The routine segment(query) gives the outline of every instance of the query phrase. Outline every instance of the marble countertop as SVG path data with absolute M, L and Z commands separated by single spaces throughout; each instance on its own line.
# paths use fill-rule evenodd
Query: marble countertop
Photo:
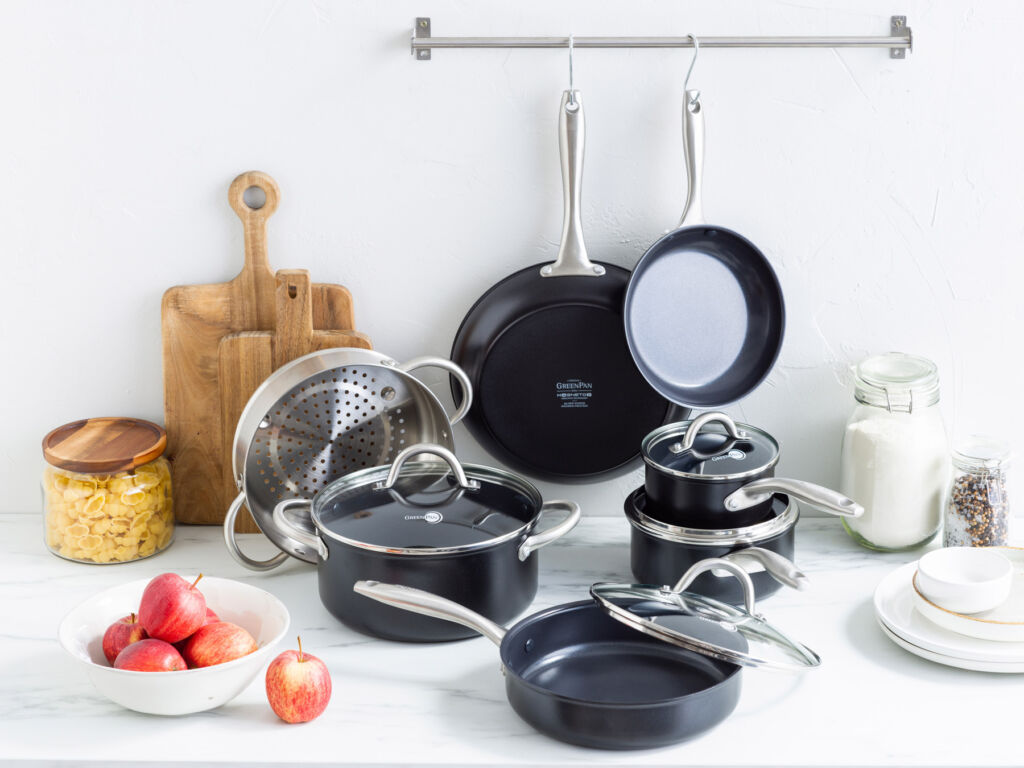
M 569 746 L 540 735 L 518 718 L 506 702 L 497 649 L 485 638 L 435 645 L 410 645 L 376 640 L 353 632 L 333 619 L 318 601 L 315 568 L 295 561 L 264 575 L 246 571 L 229 557 L 217 528 L 179 526 L 176 543 L 163 554 L 137 563 L 100 567 L 64 562 L 44 549 L 38 513 L 0 515 L 0 617 L 0 761 L 6 764 L 161 763 L 404 765 L 699 765 L 704 766 L 1019 765 L 1024 758 L 1021 732 L 1024 704 L 1020 677 L 950 669 L 915 657 L 888 641 L 876 624 L 870 599 L 877 583 L 890 570 L 920 554 L 873 554 L 854 545 L 834 519 L 803 519 L 797 528 L 797 562 L 812 581 L 805 591 L 782 590 L 761 605 L 766 617 L 822 655 L 823 667 L 801 676 L 745 669 L 742 696 L 736 711 L 716 729 L 693 741 L 669 748 L 636 752 L 603 752 Z M 55 632 L 62 617 L 83 599 L 108 587 L 170 570 L 231 577 L 254 583 L 280 597 L 291 610 L 292 634 L 302 634 L 304 647 L 328 663 L 335 687 L 331 704 L 318 720 L 298 727 L 279 722 L 266 703 L 261 676 L 235 700 L 216 710 L 180 718 L 145 716 L 122 709 L 97 694 L 81 668 L 58 645 Z M 592 581 L 629 580 L 627 524 L 621 517 L 586 518 L 570 536 L 542 552 L 541 585 L 534 609 L 583 598 Z M 242 544 L 257 553 L 272 551 L 262 536 L 245 536 Z

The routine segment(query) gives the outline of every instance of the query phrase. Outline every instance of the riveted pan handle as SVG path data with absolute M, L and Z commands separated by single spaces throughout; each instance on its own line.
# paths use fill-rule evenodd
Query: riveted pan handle
M 552 500 L 543 505 L 539 513 L 541 517 L 551 510 L 560 509 L 567 511 L 566 517 L 557 524 L 539 533 L 530 536 L 519 546 L 519 561 L 525 561 L 532 552 L 553 542 L 570 532 L 578 523 L 581 517 L 581 508 L 576 502 L 563 500 Z
M 225 543 L 230 554 L 239 563 L 250 570 L 261 571 L 270 570 L 279 566 L 290 556 L 283 551 L 266 560 L 257 560 L 249 557 L 240 550 L 235 533 L 235 522 L 240 509 L 245 503 L 245 492 L 238 494 L 232 502 L 226 514 L 223 526 L 223 532 Z
M 374 490 L 391 490 L 397 481 L 403 466 L 412 456 L 423 453 L 431 454 L 439 457 L 447 463 L 455 476 L 459 488 L 467 490 L 474 490 L 479 489 L 480 485 L 477 481 L 469 479 L 459 461 L 451 451 L 441 446 L 427 443 L 420 443 L 405 448 L 395 457 L 386 479 L 374 485 Z
M 459 383 L 462 393 L 462 402 L 450 419 L 450 424 L 453 426 L 462 420 L 472 405 L 473 395 L 472 384 L 468 376 L 462 368 L 450 360 L 444 358 L 432 356 L 421 356 L 396 366 L 400 370 L 410 373 L 414 370 L 426 367 L 433 367 L 442 369 L 454 376 Z
M 353 590 L 359 594 L 400 609 L 456 623 L 477 631 L 500 647 L 502 640 L 506 633 L 504 628 L 483 616 L 460 604 L 427 591 L 405 586 L 383 583 L 373 580 L 361 580 L 354 583 Z
M 753 583 L 749 575 L 741 566 L 729 560 L 721 558 L 707 558 L 696 563 L 687 570 L 672 589 L 675 594 L 685 591 L 695 579 L 703 573 L 711 570 L 720 569 L 728 571 L 740 581 L 744 596 L 745 607 L 748 614 L 755 615 L 755 592 Z
M 585 121 L 581 97 L 578 91 L 565 91 L 562 97 L 559 114 L 559 143 L 563 188 L 563 226 L 560 247 L 556 261 L 541 268 L 540 273 L 542 277 L 580 276 L 597 277 L 605 275 L 605 268 L 594 264 L 589 260 L 583 234 L 580 209 L 585 136 Z
M 702 207 L 702 187 L 704 156 L 704 123 L 703 108 L 700 99 L 700 91 L 692 90 L 686 92 L 683 105 L 683 142 L 688 188 L 687 200 L 678 227 L 706 224 Z
M 748 483 L 724 498 L 724 505 L 728 511 L 739 511 L 768 500 L 775 493 L 783 493 L 815 508 L 842 517 L 860 517 L 864 511 L 863 506 L 839 492 L 808 482 L 794 479 L 774 478 L 765 478 Z
M 747 437 L 746 433 L 738 429 L 733 419 L 723 412 L 706 412 L 693 419 L 690 423 L 680 441 L 669 446 L 669 450 L 674 454 L 680 454 L 684 452 L 692 451 L 696 439 L 701 431 L 707 424 L 717 422 L 724 426 L 727 434 L 733 441 Z M 729 450 L 726 446 L 722 451 Z

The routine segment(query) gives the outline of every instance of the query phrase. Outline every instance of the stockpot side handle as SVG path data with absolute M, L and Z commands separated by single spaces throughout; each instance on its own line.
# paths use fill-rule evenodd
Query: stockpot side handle
M 273 523 L 280 532 L 296 542 L 316 552 L 321 561 L 328 560 L 329 551 L 325 543 L 319 535 L 304 530 L 295 525 L 288 517 L 287 512 L 294 508 L 304 508 L 307 514 L 310 514 L 312 505 L 310 500 L 299 498 L 294 498 L 281 501 L 273 509 Z
M 374 580 L 359 580 L 352 586 L 355 592 L 364 596 L 399 609 L 459 624 L 478 632 L 500 647 L 502 640 L 506 633 L 505 629 L 491 620 L 460 604 L 430 592 L 406 586 L 384 583 Z
M 480 483 L 467 477 L 463 468 L 453 452 L 442 446 L 428 443 L 418 443 L 405 448 L 395 456 L 385 481 L 374 484 L 374 490 L 391 490 L 397 482 L 404 464 L 413 456 L 423 453 L 432 454 L 444 460 L 449 466 L 456 479 L 459 488 L 466 490 L 476 490 L 480 488 Z
M 739 511 L 768 500 L 776 493 L 782 493 L 817 509 L 842 517 L 858 518 L 864 513 L 864 507 L 843 494 L 828 488 L 801 480 L 774 477 L 751 481 L 726 497 L 724 501 L 725 508 L 730 511 Z
M 462 393 L 462 402 L 450 419 L 450 424 L 453 426 L 462 420 L 468 412 L 472 404 L 473 398 L 473 389 L 471 381 L 463 369 L 455 363 L 445 358 L 434 356 L 421 356 L 410 360 L 397 366 L 398 369 L 408 373 L 421 368 L 430 367 L 439 368 L 451 374 L 459 383 Z
M 808 580 L 805 574 L 789 559 L 773 551 L 758 547 L 747 547 L 727 554 L 722 557 L 742 566 L 746 563 L 753 562 L 760 566 L 778 582 L 795 589 L 802 590 L 806 588 Z
M 722 558 L 707 558 L 696 563 L 689 568 L 672 588 L 671 592 L 678 593 L 685 591 L 701 573 L 717 569 L 723 569 L 729 572 L 739 580 L 744 594 L 744 602 L 747 613 L 754 617 L 755 614 L 755 592 L 753 582 L 745 570 L 739 565 L 729 560 Z
M 703 428 L 710 423 L 719 423 L 724 426 L 727 434 L 733 441 L 747 437 L 746 433 L 739 429 L 733 419 L 723 412 L 706 412 L 693 419 L 687 427 L 686 431 L 680 441 L 669 446 L 669 450 L 674 454 L 678 454 L 692 450 L 697 437 Z
M 567 514 L 560 522 L 541 532 L 533 534 L 523 541 L 519 549 L 519 561 L 525 561 L 533 551 L 537 550 L 555 541 L 569 533 L 578 523 L 581 518 L 581 508 L 577 503 L 565 500 L 552 500 L 542 505 L 538 517 L 542 517 L 552 510 L 564 510 Z
M 256 560 L 244 554 L 239 548 L 235 532 L 235 524 L 238 513 L 245 502 L 245 493 L 243 492 L 237 495 L 230 505 L 226 514 L 223 526 L 223 533 L 226 546 L 230 554 L 238 563 L 251 570 L 258 571 L 266 571 L 276 568 L 288 559 L 289 555 L 283 551 L 266 560 Z

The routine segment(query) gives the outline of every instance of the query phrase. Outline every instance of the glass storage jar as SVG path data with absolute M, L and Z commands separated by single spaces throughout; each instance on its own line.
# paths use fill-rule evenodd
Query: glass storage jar
M 985 436 L 971 436 L 955 448 L 952 455 L 953 470 L 945 509 L 943 546 L 1006 546 L 1009 538 L 1010 511 L 1007 478 L 1010 460 L 1010 446 L 1005 442 Z
M 943 499 L 949 474 L 949 456 L 945 429 L 939 406 L 939 379 L 936 365 L 926 358 L 900 353 L 889 353 L 865 359 L 855 367 L 854 396 L 856 404 L 846 424 L 841 453 L 841 491 L 865 507 L 863 517 L 843 519 L 844 527 L 858 543 L 875 550 L 894 551 L 918 547 L 934 537 L 942 522 Z
M 42 487 L 45 541 L 51 552 L 66 559 L 89 563 L 111 563 L 137 560 L 160 552 L 172 543 L 174 532 L 170 463 L 162 455 L 166 445 L 166 433 L 160 426 L 144 420 L 127 418 L 96 418 L 69 423 L 51 431 L 43 440 L 44 467 Z

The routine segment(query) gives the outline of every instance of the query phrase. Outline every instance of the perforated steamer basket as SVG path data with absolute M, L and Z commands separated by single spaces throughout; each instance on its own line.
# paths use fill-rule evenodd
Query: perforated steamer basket
M 343 347 L 315 352 L 291 361 L 270 375 L 250 398 L 238 422 L 233 445 L 233 473 L 240 492 L 229 507 L 224 522 L 225 543 L 231 555 L 241 564 L 253 570 L 271 570 L 291 556 L 315 564 L 316 552 L 290 537 L 282 536 L 271 522 L 277 502 L 292 498 L 311 498 L 329 482 L 358 469 L 389 464 L 401 450 L 416 443 L 433 443 L 453 449 L 452 427 L 466 414 L 472 402 L 471 383 L 461 368 L 445 358 L 425 356 L 401 364 L 377 351 Z M 267 560 L 253 560 L 239 549 L 234 530 L 236 517 L 244 503 L 260 528 L 282 552 Z M 456 377 L 464 391 L 463 401 L 450 419 L 435 394 L 409 372 L 426 367 L 440 368 Z

